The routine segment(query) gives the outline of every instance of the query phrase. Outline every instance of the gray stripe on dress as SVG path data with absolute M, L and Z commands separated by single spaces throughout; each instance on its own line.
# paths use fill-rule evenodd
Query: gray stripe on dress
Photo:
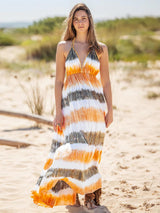
M 89 54 L 88 57 L 93 60 L 98 61 L 99 61 L 98 57 L 95 51 L 96 50 L 92 50 Z
M 71 169 L 55 168 L 51 168 L 47 171 L 45 176 L 47 177 L 45 178 L 54 177 L 69 177 L 80 180 L 81 181 L 85 181 L 94 175 L 98 173 L 98 168 L 95 166 L 91 166 L 91 167 L 83 171 L 81 170 L 75 169 Z
M 74 60 L 76 57 L 77 59 L 77 56 L 74 50 L 72 49 L 74 48 L 71 48 L 67 56 L 66 61 L 69 60 L 67 61 Z
M 65 137 L 65 142 L 68 143 L 72 144 L 77 143 L 84 143 L 90 145 L 103 145 L 105 134 L 106 133 L 98 132 L 83 132 L 85 131 L 75 132 L 75 131 L 69 134 L 69 135 Z
M 40 185 L 42 180 L 44 176 L 39 176 L 39 177 L 36 184 L 39 185 Z
M 62 98 L 61 105 L 62 109 L 63 108 L 70 105 L 68 104 L 72 101 L 76 101 L 80 100 L 89 99 L 97 100 L 101 103 L 105 103 L 104 95 L 101 93 L 97 93 L 96 91 L 87 89 L 81 89 L 83 90 L 79 90 L 72 92 L 68 93 L 67 97 L 66 98 Z
M 64 145 L 64 143 L 56 141 L 57 140 L 52 139 L 52 144 L 51 145 L 50 152 L 55 152 L 57 148 L 59 148 L 63 143 Z

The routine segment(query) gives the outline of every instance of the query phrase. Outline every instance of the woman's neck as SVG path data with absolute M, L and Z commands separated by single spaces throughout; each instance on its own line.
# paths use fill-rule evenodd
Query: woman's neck
M 76 43 L 85 44 L 87 43 L 87 37 L 85 36 L 78 36 L 78 34 L 75 38 L 75 41 Z

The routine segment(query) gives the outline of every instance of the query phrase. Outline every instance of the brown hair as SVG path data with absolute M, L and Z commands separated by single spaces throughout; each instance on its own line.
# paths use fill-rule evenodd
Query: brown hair
M 81 3 L 79 3 L 75 5 L 70 12 L 69 16 L 68 17 L 65 21 L 67 24 L 67 26 L 63 35 L 62 36 L 62 40 L 69 41 L 67 40 L 72 40 L 75 36 L 76 38 L 76 31 L 73 25 L 73 19 L 76 11 L 83 10 L 87 13 L 89 21 L 89 24 L 87 36 L 87 41 L 89 44 L 89 50 L 93 50 L 94 49 L 99 53 L 100 53 L 104 50 L 102 48 L 98 43 L 96 38 L 96 34 L 95 32 L 93 19 L 91 13 L 89 9 L 86 5 L 87 4 Z

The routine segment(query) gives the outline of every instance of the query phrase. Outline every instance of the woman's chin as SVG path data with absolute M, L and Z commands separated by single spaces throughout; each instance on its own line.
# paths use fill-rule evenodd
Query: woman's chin
M 82 32 L 86 32 L 88 30 L 84 28 L 78 28 L 77 31 Z

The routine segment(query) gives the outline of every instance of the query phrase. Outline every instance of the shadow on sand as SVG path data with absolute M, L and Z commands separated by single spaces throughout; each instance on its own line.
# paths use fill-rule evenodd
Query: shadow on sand
M 66 209 L 67 209 L 69 213 L 89 213 L 87 212 L 96 213 L 111 213 L 106 206 L 100 206 L 92 210 L 89 210 L 84 207 L 85 206 L 77 207 L 76 207 L 68 205 L 67 207 L 66 205 Z

